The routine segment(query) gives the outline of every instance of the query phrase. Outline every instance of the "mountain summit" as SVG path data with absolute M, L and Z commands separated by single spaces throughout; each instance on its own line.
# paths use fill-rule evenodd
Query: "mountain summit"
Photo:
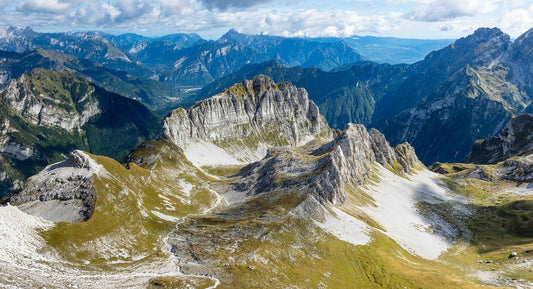
M 181 109 L 174 110 L 165 118 L 159 136 L 168 139 L 185 150 L 186 154 L 196 152 L 202 144 L 211 143 L 225 151 L 235 159 L 230 161 L 242 161 L 246 162 L 258 160 L 264 156 L 266 149 L 275 146 L 291 146 L 303 144 L 318 135 L 327 136 L 331 132 L 323 117 L 319 114 L 318 107 L 309 99 L 306 91 L 289 83 L 276 83 L 270 78 L 264 75 L 260 75 L 251 80 L 246 80 L 233 86 L 214 96 L 199 102 L 187 110 Z M 204 154 L 210 154 L 209 150 Z

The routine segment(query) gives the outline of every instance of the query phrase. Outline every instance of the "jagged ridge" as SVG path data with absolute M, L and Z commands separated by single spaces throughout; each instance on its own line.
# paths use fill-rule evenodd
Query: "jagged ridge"
M 319 112 L 318 107 L 309 99 L 306 91 L 289 83 L 281 83 L 275 84 L 272 79 L 263 75 L 259 75 L 252 80 L 247 80 L 235 85 L 212 97 L 197 103 L 187 110 L 180 108 L 171 112 L 163 122 L 159 137 L 168 139 L 180 147 L 185 148 L 195 141 L 202 141 L 211 142 L 221 147 L 240 147 L 233 152 L 242 153 L 242 149 L 247 150 L 248 155 L 256 155 L 251 160 L 257 160 L 264 156 L 255 154 L 260 144 L 270 147 L 276 146 L 299 145 L 316 136 L 321 135 L 326 136 L 329 132 L 329 127 Z
M 346 199 L 345 185 L 349 184 L 360 185 L 369 177 L 373 164 L 377 163 L 390 168 L 400 168 L 402 172 L 410 172 L 416 164 L 420 163 L 411 146 L 407 144 L 399 145 L 394 151 L 389 145 L 382 134 L 376 130 L 367 131 L 363 125 L 348 124 L 343 132 L 332 141 L 324 144 L 311 143 L 305 146 L 290 148 L 270 149 L 264 159 L 256 163 L 236 181 L 231 184 L 229 190 L 252 196 L 263 193 L 279 191 L 299 192 L 303 195 L 311 195 L 322 203 L 331 203 L 335 205 L 341 205 Z

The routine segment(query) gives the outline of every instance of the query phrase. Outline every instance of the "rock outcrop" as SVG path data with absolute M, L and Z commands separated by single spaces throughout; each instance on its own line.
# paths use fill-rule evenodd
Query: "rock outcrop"
M 82 87 L 70 87 L 67 83 L 64 87 L 78 93 L 79 99 L 72 99 L 79 102 L 71 102 L 66 95 L 59 91 L 59 87 L 47 87 L 41 88 L 40 72 L 48 74 L 48 72 L 43 70 L 35 70 L 29 75 L 24 75 L 10 82 L 0 94 L 0 98 L 11 108 L 32 124 L 38 125 L 59 127 L 68 131 L 79 130 L 88 120 L 101 112 L 97 99 L 93 98 L 94 88 L 90 86 Z M 49 91 L 48 95 L 43 94 L 42 90 Z M 71 83 L 76 85 L 79 83 Z
M 489 137 L 483 140 L 479 140 L 473 145 L 470 153 L 466 158 L 464 164 L 448 164 L 434 163 L 432 170 L 438 173 L 445 174 L 454 174 L 460 178 L 474 178 L 492 182 L 503 181 L 508 181 L 520 183 L 528 183 L 533 182 L 533 114 L 522 114 L 509 121 L 498 135 Z
M 465 162 L 469 163 L 484 164 L 494 164 L 518 155 L 526 155 L 533 152 L 533 114 L 522 114 L 512 119 L 511 119 L 497 136 L 492 136 L 485 139 L 477 141 L 472 147 L 470 154 L 466 157 Z
M 92 215 L 94 211 L 96 202 L 96 189 L 94 184 L 93 175 L 101 172 L 102 167 L 90 158 L 86 153 L 79 151 L 73 151 L 65 161 L 48 166 L 38 174 L 30 178 L 24 185 L 22 191 L 11 197 L 10 203 L 17 206 L 23 211 L 32 215 L 41 217 L 48 220 L 56 222 L 80 222 L 88 220 Z
M 289 83 L 276 83 L 270 78 L 260 74 L 252 80 L 246 80 L 231 87 L 219 94 L 199 102 L 187 110 L 180 108 L 171 112 L 163 122 L 159 137 L 167 138 L 175 144 L 185 149 L 192 143 L 200 141 L 210 142 L 218 146 L 240 154 L 248 152 L 250 156 L 256 152 L 259 146 L 273 147 L 280 146 L 292 146 L 302 144 L 318 135 L 327 135 L 330 130 L 324 119 L 319 113 L 318 107 L 309 99 L 306 91 Z M 265 155 L 258 155 L 249 160 L 257 160 Z
M 402 166 L 403 171 L 410 172 L 416 164 L 420 164 L 411 146 L 407 144 L 402 144 L 394 151 L 379 131 L 373 130 L 369 133 L 363 125 L 348 124 L 343 132 L 332 141 L 324 144 L 310 143 L 304 146 L 289 148 L 270 149 L 264 159 L 254 164 L 236 181 L 231 184 L 229 190 L 236 193 L 250 196 L 268 192 L 269 193 L 278 191 L 287 192 L 298 192 L 302 194 L 314 196 L 319 202 L 340 205 L 345 201 L 347 194 L 344 186 L 352 184 L 359 185 L 369 178 L 374 162 L 391 168 L 398 163 Z

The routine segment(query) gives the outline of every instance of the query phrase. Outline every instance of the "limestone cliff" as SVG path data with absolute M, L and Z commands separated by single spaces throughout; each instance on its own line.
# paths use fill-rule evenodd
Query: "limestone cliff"
M 9 196 L 13 190 L 19 189 L 26 178 L 37 173 L 49 164 L 64 160 L 69 153 L 77 149 L 108 156 L 121 160 L 133 148 L 146 139 L 151 137 L 160 123 L 160 118 L 138 102 L 107 91 L 69 72 L 56 72 L 40 69 L 36 69 L 13 80 L 0 92 L 0 198 Z
M 348 124 L 343 132 L 332 141 L 324 144 L 319 142 L 311 142 L 304 146 L 288 148 L 270 149 L 264 159 L 251 165 L 246 172 L 241 174 L 239 179 L 231 184 L 229 190 L 236 193 L 249 196 L 279 191 L 300 192 L 300 194 L 311 195 L 321 202 L 339 205 L 345 201 L 347 195 L 345 185 L 352 184 L 356 185 L 361 184 L 369 178 L 373 164 L 378 163 L 387 167 L 394 168 L 399 163 L 403 172 L 411 172 L 414 166 L 420 163 L 411 146 L 407 144 L 399 145 L 394 151 L 378 130 L 372 130 L 370 134 L 363 125 Z
M 302 144 L 318 135 L 325 135 L 329 133 L 329 127 L 323 117 L 319 114 L 318 107 L 309 99 L 306 91 L 289 83 L 276 83 L 270 78 L 260 74 L 252 80 L 246 80 L 233 86 L 214 96 L 199 102 L 187 110 L 181 109 L 174 110 L 167 116 L 159 133 L 159 137 L 167 138 L 177 145 L 185 149 L 192 144 L 201 141 L 209 142 L 226 149 L 239 160 L 248 161 L 255 161 L 264 156 L 265 149 L 271 147 Z

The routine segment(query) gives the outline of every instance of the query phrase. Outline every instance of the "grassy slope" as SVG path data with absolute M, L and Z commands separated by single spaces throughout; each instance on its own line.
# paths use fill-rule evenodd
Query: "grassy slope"
M 171 243 L 175 244 L 178 257 L 185 261 L 180 264 L 185 273 L 215 275 L 221 282 L 220 288 L 271 288 L 279 286 L 297 288 L 481 288 L 472 274 L 479 271 L 501 270 L 506 262 L 509 249 L 525 254 L 532 239 L 502 233 L 494 219 L 507 217 L 495 210 L 481 215 L 468 224 L 471 229 L 476 229 L 473 247 L 462 241 L 437 261 L 426 260 L 410 254 L 379 230 L 379 226 L 366 219 L 372 228 L 371 242 L 365 245 L 357 246 L 344 242 L 318 228 L 310 219 L 295 216 L 288 213 L 304 199 L 300 196 L 289 191 L 250 198 L 245 202 L 230 206 L 223 206 L 207 214 L 201 212 L 215 204 L 217 198 L 209 189 L 209 184 L 228 184 L 239 167 L 210 168 L 209 173 L 217 175 L 221 180 L 209 176 L 189 164 L 177 147 L 163 140 L 147 142 L 129 157 L 142 165 L 128 164 L 129 169 L 106 157 L 92 156 L 111 174 L 98 177 L 96 183 L 98 194 L 96 212 L 88 222 L 73 224 L 62 223 L 43 234 L 48 242 L 61 253 L 62 257 L 83 267 L 85 259 L 91 263 L 86 268 L 107 270 L 167 258 L 167 251 L 162 240 L 174 227 L 176 221 L 164 221 L 151 212 L 157 211 L 168 216 L 179 218 L 189 215 L 170 237 Z M 371 196 L 361 195 L 361 190 L 348 186 L 348 207 L 344 209 L 365 221 L 364 212 L 349 211 L 358 205 L 372 203 Z M 150 288 L 181 288 L 192 282 L 190 277 L 161 277 L 151 280 Z M 511 278 L 531 279 L 530 272 L 516 269 L 503 274 Z M 471 194 L 459 186 L 451 189 L 464 195 Z M 192 186 L 191 195 L 187 196 L 184 181 Z M 201 263 L 200 268 L 188 262 L 189 257 Z M 479 259 L 495 261 L 490 264 L 477 264 Z M 124 261 L 127 265 L 110 265 L 111 261 Z M 501 210 L 513 209 L 502 204 Z M 134 261 L 135 256 L 143 256 L 142 260 Z M 172 242 L 178 238 L 188 241 Z
M 194 256 L 211 268 L 201 272 L 223 276 L 220 288 L 271 288 L 281 285 L 293 288 L 382 288 L 481 288 L 461 271 L 440 262 L 426 260 L 409 254 L 383 233 L 374 230 L 371 243 L 361 246 L 356 246 L 339 240 L 335 237 L 317 228 L 311 220 L 292 216 L 287 213 L 302 200 L 289 192 L 278 200 L 272 201 L 276 196 L 260 196 L 234 207 L 224 208 L 212 215 L 191 219 L 177 234 L 188 238 L 190 246 L 179 247 L 181 251 L 194 252 Z M 347 202 L 360 203 L 359 191 L 352 191 Z
M 533 195 L 522 195 L 516 192 L 523 184 L 507 181 L 498 180 L 495 172 L 504 170 L 503 162 L 495 165 L 449 164 L 437 164 L 432 168 L 446 174 L 443 178 L 446 185 L 453 191 L 470 201 L 470 208 L 476 212 L 466 223 L 467 228 L 473 233 L 471 246 L 467 249 L 450 255 L 451 262 L 462 264 L 469 262 L 472 267 L 471 261 L 476 259 L 484 261 L 490 260 L 492 263 L 483 263 L 473 266 L 479 270 L 500 272 L 504 276 L 512 280 L 520 279 L 533 282 L 533 275 L 529 266 L 521 266 L 522 260 L 509 258 L 510 252 L 517 252 L 520 259 L 531 259 L 533 251 Z M 478 168 L 483 167 L 493 181 L 465 177 L 468 171 Z M 431 207 L 427 208 L 438 212 L 446 219 L 447 213 L 438 207 Z
M 48 243 L 58 250 L 66 260 L 79 263 L 86 260 L 97 266 L 107 267 L 107 261 L 132 261 L 136 256 L 161 257 L 163 238 L 175 225 L 177 219 L 192 213 L 196 213 L 211 206 L 217 197 L 202 184 L 210 179 L 188 163 L 178 150 L 171 145 L 157 143 L 158 149 L 165 152 L 160 154 L 154 164 L 158 167 L 152 171 L 129 163 L 129 169 L 108 157 L 90 155 L 109 172 L 97 177 L 95 183 L 98 195 L 95 212 L 87 222 L 79 223 L 61 223 L 44 234 Z M 189 203 L 178 179 L 186 180 L 193 185 Z M 158 217 L 153 211 L 166 215 L 175 220 L 169 221 Z

